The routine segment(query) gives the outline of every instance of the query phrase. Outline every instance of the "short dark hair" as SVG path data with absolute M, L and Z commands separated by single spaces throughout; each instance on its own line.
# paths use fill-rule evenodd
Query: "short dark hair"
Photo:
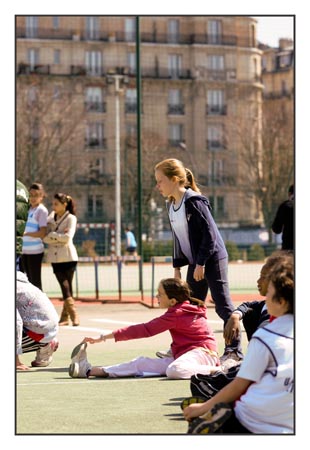
M 293 184 L 291 185 L 290 186 L 288 190 L 288 192 L 290 195 L 294 195 L 294 185 Z

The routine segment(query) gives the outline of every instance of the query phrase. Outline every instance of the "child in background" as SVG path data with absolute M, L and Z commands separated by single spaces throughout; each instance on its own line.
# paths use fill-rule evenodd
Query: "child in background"
M 273 434 L 294 434 L 294 366 L 294 266 L 292 257 L 288 255 L 286 259 L 281 259 L 271 270 L 266 298 L 266 304 L 268 312 L 274 318 L 271 322 L 257 330 L 253 335 L 249 343 L 248 350 L 235 379 L 204 403 L 191 404 L 184 409 L 183 413 L 186 420 L 190 421 L 188 434 L 211 434 L 215 433 L 228 434 Z
M 220 364 L 215 337 L 208 323 L 206 315 L 206 308 L 201 301 L 191 298 L 188 284 L 184 280 L 173 278 L 164 279 L 159 283 L 157 297 L 161 308 L 168 309 L 163 315 L 148 322 L 126 327 L 101 336 L 97 338 L 85 337 L 81 344 L 75 347 L 71 356 L 72 360 L 69 370 L 69 375 L 73 378 L 87 378 L 91 376 L 100 377 L 112 377 L 145 376 L 149 375 L 166 376 L 171 379 L 189 379 L 192 374 L 197 372 L 209 373 Z M 114 338 L 115 342 L 150 337 L 169 330 L 172 338 L 172 357 L 157 358 L 139 357 L 131 361 L 111 366 L 92 367 L 87 360 L 86 349 L 88 343 L 92 344 L 106 341 Z

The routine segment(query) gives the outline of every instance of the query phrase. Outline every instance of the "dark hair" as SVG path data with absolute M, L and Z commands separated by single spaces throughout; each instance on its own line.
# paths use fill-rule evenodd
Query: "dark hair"
M 71 196 L 67 195 L 63 193 L 56 193 L 54 196 L 55 200 L 56 199 L 63 204 L 67 204 L 66 207 L 66 211 L 69 211 L 71 214 L 76 215 L 76 211 L 75 204 Z
M 291 259 L 293 263 L 293 260 L 294 256 L 293 251 L 289 250 L 276 250 L 266 259 L 265 263 L 261 269 L 265 271 L 269 270 L 271 274 L 271 269 L 272 269 L 274 265 L 282 261 L 288 261 Z M 267 274 L 268 278 L 269 274 Z
M 280 299 L 284 299 L 287 303 L 288 308 L 287 313 L 294 313 L 294 267 L 293 258 L 289 257 L 287 259 L 281 260 L 273 267 L 270 275 L 269 280 L 273 284 L 275 289 L 275 293 L 273 299 L 275 301 L 280 301 Z
M 294 185 L 293 184 L 289 187 L 288 192 L 290 195 L 294 195 Z
M 40 191 L 43 197 L 45 197 L 46 196 L 43 185 L 40 183 L 35 182 L 34 184 L 33 182 L 29 188 L 29 192 L 31 190 L 36 190 Z
M 160 282 L 166 294 L 169 299 L 173 298 L 178 302 L 176 303 L 181 303 L 188 300 L 192 303 L 200 304 L 200 306 L 204 305 L 204 302 L 198 299 L 191 297 L 191 290 L 187 282 L 181 279 L 177 278 L 168 278 L 160 280 Z

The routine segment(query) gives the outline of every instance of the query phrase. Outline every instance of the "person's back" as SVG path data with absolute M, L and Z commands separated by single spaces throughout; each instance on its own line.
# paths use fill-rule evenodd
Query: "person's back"
M 294 250 L 294 186 L 292 185 L 289 189 L 289 197 L 287 200 L 280 204 L 273 222 L 271 227 L 273 232 L 277 234 L 282 234 L 282 250 Z

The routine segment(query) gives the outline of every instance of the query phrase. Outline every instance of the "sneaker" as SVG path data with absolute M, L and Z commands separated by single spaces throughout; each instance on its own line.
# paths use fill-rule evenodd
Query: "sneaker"
M 189 423 L 188 431 L 187 434 L 214 434 L 227 420 L 232 414 L 232 408 L 229 404 L 225 403 L 217 403 L 212 409 L 202 416 L 194 419 Z
M 69 367 L 69 373 L 70 377 L 75 378 L 88 378 L 88 373 L 91 369 L 91 364 L 88 362 L 86 353 L 87 343 L 81 343 L 72 350 L 71 357 L 72 361 Z
M 207 400 L 205 398 L 201 397 L 190 397 L 186 398 L 182 401 L 180 406 L 183 411 L 187 406 L 188 406 L 194 403 L 203 403 Z
M 223 372 L 226 372 L 231 368 L 238 365 L 244 359 L 235 352 L 237 351 L 226 351 L 220 358 L 221 368 Z
M 173 355 L 171 349 L 171 347 L 169 350 L 163 351 L 158 351 L 156 352 L 156 356 L 160 358 L 173 357 Z
M 51 363 L 53 358 L 52 357 L 53 353 L 58 349 L 59 343 L 58 341 L 55 337 L 53 340 L 44 346 L 39 348 L 36 353 L 36 357 L 34 361 L 31 362 L 31 366 L 34 367 L 46 367 Z

